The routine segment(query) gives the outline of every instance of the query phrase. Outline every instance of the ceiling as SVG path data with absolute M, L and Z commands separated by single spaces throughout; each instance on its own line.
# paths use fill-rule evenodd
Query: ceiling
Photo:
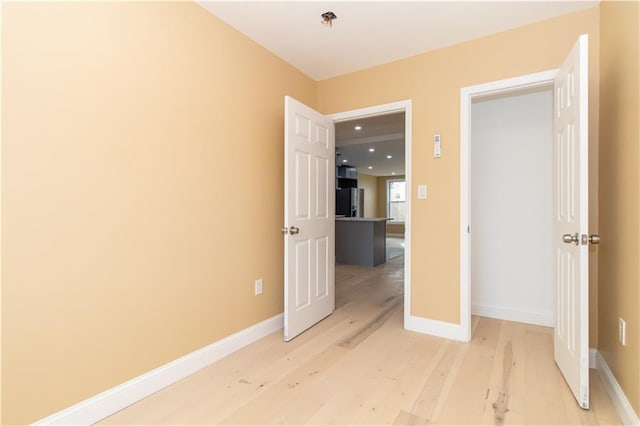
M 456 1 L 452 0 L 426 1 L 304 1 L 226 0 L 216 1 L 196 0 L 199 4 L 222 20 L 315 80 L 321 80 L 411 56 L 598 5 L 598 1 L 567 0 L 553 1 L 514 1 L 510 0 L 490 1 Z M 379 176 L 404 175 L 404 113 L 336 123 L 337 164 L 347 164 L 357 167 L 359 172 Z M 321 14 L 328 11 L 333 12 L 338 16 L 331 27 L 323 24 Z M 359 132 L 353 129 L 358 123 L 363 127 Z
M 455 44 L 597 5 L 598 1 L 565 0 L 557 1 L 389 1 L 252 1 L 214 1 L 198 0 L 199 4 L 224 21 L 315 80 L 321 80 Z M 332 11 L 338 16 L 331 27 L 322 24 L 321 13 Z
M 336 159 L 336 164 L 356 167 L 359 173 L 381 176 L 403 175 L 405 166 L 404 144 L 405 140 L 405 113 L 401 112 L 388 115 L 383 115 L 354 120 L 335 123 Z M 360 126 L 361 130 L 356 130 L 355 126 Z

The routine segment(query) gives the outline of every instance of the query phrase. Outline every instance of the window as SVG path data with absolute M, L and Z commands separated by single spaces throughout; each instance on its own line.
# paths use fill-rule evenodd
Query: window
M 397 179 L 391 179 L 387 181 L 387 217 L 392 218 L 391 223 L 404 223 L 406 216 L 406 184 L 405 180 Z

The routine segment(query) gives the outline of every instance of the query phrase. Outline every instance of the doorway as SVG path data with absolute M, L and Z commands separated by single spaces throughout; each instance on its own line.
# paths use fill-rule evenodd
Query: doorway
M 284 247 L 284 340 L 289 341 L 335 311 L 335 247 L 337 222 L 335 211 L 335 142 L 334 131 L 335 123 L 352 119 L 403 112 L 405 123 L 405 172 L 408 178 L 407 185 L 410 189 L 411 139 L 411 101 L 403 101 L 331 115 L 325 115 L 286 95 L 284 104 L 285 114 L 285 171 L 284 224 L 282 231 L 285 236 Z M 406 329 L 410 303 L 410 252 L 411 197 L 406 199 L 406 247 L 401 274 L 404 278 L 400 283 L 403 295 L 399 300 L 404 301 L 401 319 Z M 369 222 L 384 226 L 386 218 Z
M 471 209 L 470 226 L 473 231 L 471 242 L 471 311 L 474 315 L 551 327 L 554 323 L 554 305 L 552 242 L 553 225 L 552 216 L 552 178 L 553 87 L 541 86 L 507 93 L 474 98 L 471 103 L 470 168 Z
M 404 229 L 397 227 L 394 233 L 397 234 L 403 231 L 404 235 L 403 248 L 404 253 L 403 260 L 403 282 L 404 304 L 403 321 L 406 328 L 407 320 L 410 314 L 411 298 L 410 266 L 411 252 L 411 134 L 411 123 L 412 117 L 410 100 L 396 102 L 329 115 L 337 127 L 342 123 L 353 123 L 352 129 L 357 132 L 355 126 L 363 126 L 357 122 L 378 117 L 390 116 L 398 114 L 404 114 L 404 144 L 403 148 L 404 154 L 404 184 L 406 188 L 406 197 L 404 203 Z M 389 177 L 385 183 L 382 191 L 376 176 L 376 192 L 377 206 L 370 204 L 368 209 L 369 213 L 378 216 L 382 197 L 386 200 L 386 182 L 395 176 L 401 177 L 400 171 L 387 170 Z M 362 167 L 371 174 L 374 166 L 370 164 L 363 164 Z M 349 163 L 349 158 L 336 159 L 336 167 L 346 159 L 345 165 Z M 371 148 L 375 149 L 375 146 L 365 145 L 367 154 Z M 388 155 L 395 155 L 385 153 L 384 160 L 393 160 L 385 157 Z M 373 143 L 377 140 L 373 138 L 367 142 Z
M 588 51 L 588 34 L 579 37 L 559 69 L 468 87 L 461 89 L 460 120 L 461 124 L 460 169 L 460 328 L 467 342 L 471 337 L 471 209 L 471 157 L 470 152 L 472 100 L 486 96 L 507 94 L 525 90 L 551 86 L 553 90 L 553 118 L 551 183 L 548 187 L 552 197 L 552 243 L 549 247 L 553 261 L 553 288 L 555 295 L 553 317 L 553 337 L 554 359 L 581 408 L 589 408 L 589 360 L 588 337 L 589 306 L 588 301 L 589 259 L 588 245 L 598 243 L 597 236 L 590 236 L 588 227 L 589 213 L 588 110 L 589 106 Z M 519 229 L 513 229 L 510 238 L 524 245 L 528 241 L 518 241 Z M 518 251 L 521 246 L 515 246 L 514 251 Z
M 471 172 L 471 122 L 472 104 L 474 100 L 492 97 L 507 97 L 514 94 L 540 90 L 553 86 L 558 70 L 552 70 L 469 87 L 461 89 L 461 105 L 460 182 L 460 310 L 460 322 L 459 333 L 462 341 L 467 341 L 471 340 L 472 290 L 471 282 L 472 276 L 472 269 L 471 258 L 472 254 L 471 211 Z M 511 237 L 517 239 L 518 230 L 513 230 Z

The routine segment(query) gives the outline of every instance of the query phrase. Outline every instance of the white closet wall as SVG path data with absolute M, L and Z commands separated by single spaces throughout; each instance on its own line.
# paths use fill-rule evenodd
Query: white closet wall
M 472 105 L 471 126 L 471 286 L 472 312 L 478 315 L 551 326 L 553 325 L 553 293 L 551 237 L 552 92 L 551 88 L 475 101 Z

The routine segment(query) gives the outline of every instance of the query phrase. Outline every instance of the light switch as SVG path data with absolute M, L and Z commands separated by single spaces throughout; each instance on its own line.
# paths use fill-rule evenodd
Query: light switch
M 418 199 L 427 199 L 427 185 L 418 185 Z
M 441 156 L 441 138 L 440 134 L 435 134 L 434 137 L 434 153 L 433 151 L 434 158 L 440 158 Z

